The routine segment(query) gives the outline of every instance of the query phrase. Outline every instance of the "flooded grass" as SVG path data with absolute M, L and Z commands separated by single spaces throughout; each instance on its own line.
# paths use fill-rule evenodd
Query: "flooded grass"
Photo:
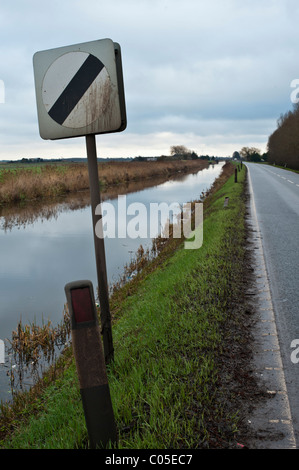
M 42 378 L 44 370 L 48 369 L 50 365 L 54 363 L 59 353 L 69 342 L 71 330 L 69 313 L 67 307 L 65 307 L 62 321 L 54 327 L 50 320 L 41 326 L 34 323 L 23 325 L 20 319 L 16 330 L 12 332 L 11 340 L 9 340 L 10 347 L 8 352 L 11 360 L 10 377 L 11 392 L 13 397 L 17 393 L 27 388 L 23 381 L 28 380 L 33 380 L 33 384 L 38 382 Z

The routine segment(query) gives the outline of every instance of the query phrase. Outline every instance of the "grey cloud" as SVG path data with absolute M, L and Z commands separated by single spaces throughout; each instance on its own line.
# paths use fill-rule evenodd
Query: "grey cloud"
M 175 0 L 89 0 L 85 2 L 74 0 L 44 2 L 33 0 L 26 2 L 16 0 L 0 6 L 2 15 L 0 52 L 2 68 L 0 78 L 5 84 L 6 102 L 0 105 L 0 160 L 11 150 L 12 158 L 15 151 L 13 144 L 23 145 L 24 156 L 31 148 L 38 156 L 43 148 L 46 155 L 56 150 L 60 155 L 68 149 L 75 149 L 76 142 L 44 142 L 39 139 L 33 77 L 32 56 L 36 51 L 108 37 L 120 43 L 122 47 L 128 126 L 123 136 L 105 136 L 106 152 L 116 152 L 114 142 L 123 142 L 127 155 L 130 144 L 132 151 L 150 147 L 144 144 L 145 139 L 156 135 L 154 149 L 167 148 L 168 139 L 176 135 L 189 142 L 191 134 L 197 143 L 197 136 L 209 145 L 215 141 L 221 153 L 221 137 L 225 153 L 229 139 L 238 139 L 246 145 L 252 142 L 267 141 L 267 132 L 273 132 L 278 115 L 291 108 L 290 95 L 290 82 L 299 77 L 297 12 L 298 8 L 296 1 L 236 0 L 223 1 Z M 78 153 L 82 150 L 81 139 L 78 143 Z

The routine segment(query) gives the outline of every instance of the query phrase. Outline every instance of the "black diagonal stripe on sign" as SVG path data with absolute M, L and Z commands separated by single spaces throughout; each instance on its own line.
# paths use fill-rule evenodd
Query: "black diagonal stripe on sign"
M 58 123 L 62 125 L 63 123 L 77 104 L 92 83 L 101 71 L 104 66 L 100 60 L 94 56 L 90 54 L 69 83 L 51 108 L 48 114 Z

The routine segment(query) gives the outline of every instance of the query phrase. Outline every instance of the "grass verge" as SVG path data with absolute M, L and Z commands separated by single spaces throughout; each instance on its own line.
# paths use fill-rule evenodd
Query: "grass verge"
M 140 279 L 136 279 L 111 299 L 111 310 L 115 313 L 113 327 L 115 360 L 108 370 L 109 385 L 119 436 L 119 447 L 129 449 L 236 448 L 242 425 L 242 402 L 249 380 L 242 359 L 246 354 L 247 337 L 243 299 L 246 256 L 244 246 L 246 237 L 245 216 L 245 189 L 246 169 L 244 165 L 235 184 L 233 174 L 221 188 L 209 196 L 204 207 L 204 243 L 199 250 L 185 250 L 182 245 L 160 262 L 156 262 L 155 269 L 145 270 Z M 9 410 L 0 422 L 2 438 L 0 448 L 72 449 L 89 447 L 75 368 L 69 351 L 64 372 L 27 406 L 20 407 L 18 414 L 9 420 Z M 229 204 L 224 208 L 224 197 L 229 197 Z
M 271 163 L 266 163 L 268 162 L 264 163 L 265 164 L 273 167 L 274 168 L 278 168 L 282 169 L 296 173 L 299 173 L 299 170 L 293 169 L 285 166 L 275 165 Z

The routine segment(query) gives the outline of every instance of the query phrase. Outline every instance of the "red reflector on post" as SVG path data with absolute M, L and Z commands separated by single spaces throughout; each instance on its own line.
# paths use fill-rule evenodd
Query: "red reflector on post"
M 71 289 L 71 296 L 73 311 L 76 323 L 90 322 L 95 320 L 94 315 L 94 307 L 92 301 L 89 287 L 85 287 L 81 288 Z

